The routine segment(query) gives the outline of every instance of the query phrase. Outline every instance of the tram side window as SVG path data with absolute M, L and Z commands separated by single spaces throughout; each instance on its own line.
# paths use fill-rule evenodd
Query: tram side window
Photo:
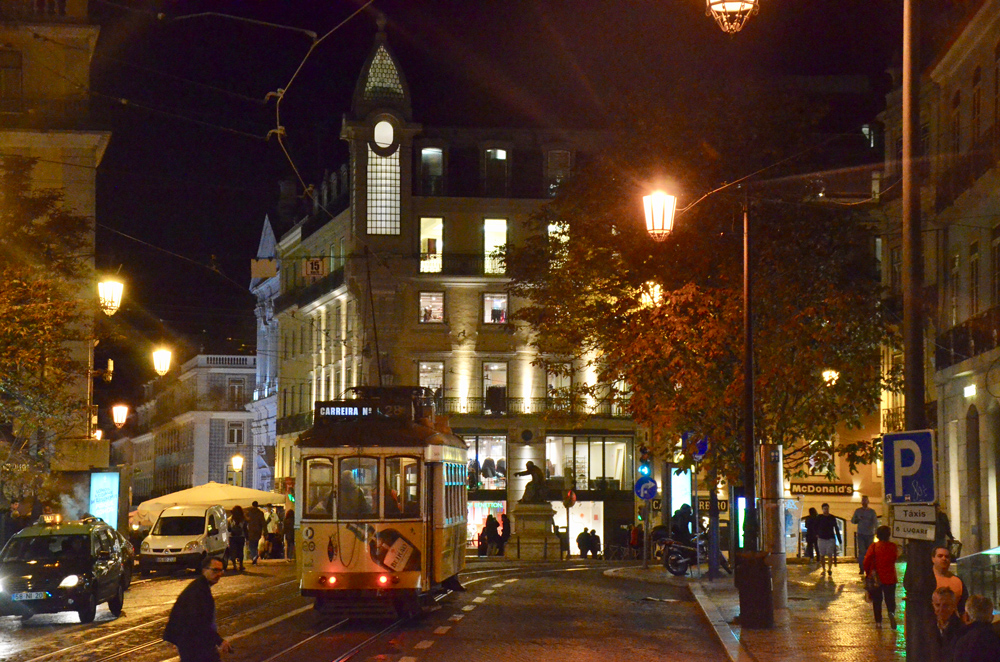
M 389 519 L 409 518 L 418 517 L 420 513 L 419 474 L 419 466 L 417 458 L 407 457 L 391 457 L 386 459 L 386 481 L 384 493 L 384 518 Z
M 332 498 L 334 485 L 333 478 L 333 465 L 331 461 L 326 459 L 312 459 L 307 462 L 306 477 L 306 501 L 304 513 L 304 518 L 320 519 L 332 517 Z
M 378 460 L 373 457 L 355 456 L 340 459 L 340 467 L 337 504 L 337 518 L 342 519 L 369 519 L 377 517 L 378 499 L 379 501 Z

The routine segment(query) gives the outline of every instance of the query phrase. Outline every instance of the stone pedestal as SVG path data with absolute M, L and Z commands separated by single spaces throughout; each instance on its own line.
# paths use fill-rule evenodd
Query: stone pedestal
M 552 524 L 555 511 L 549 503 L 531 504 L 517 503 L 511 510 L 514 528 L 516 532 L 508 543 L 505 550 L 507 557 L 522 560 L 560 560 L 560 538 L 552 531 Z

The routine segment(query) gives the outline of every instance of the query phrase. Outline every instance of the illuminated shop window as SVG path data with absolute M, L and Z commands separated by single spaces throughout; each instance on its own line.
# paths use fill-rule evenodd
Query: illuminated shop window
M 507 304 L 508 298 L 506 294 L 502 293 L 488 293 L 484 295 L 484 313 L 483 322 L 489 324 L 502 324 L 507 322 Z
M 420 292 L 419 297 L 419 319 L 420 323 L 444 323 L 444 292 Z

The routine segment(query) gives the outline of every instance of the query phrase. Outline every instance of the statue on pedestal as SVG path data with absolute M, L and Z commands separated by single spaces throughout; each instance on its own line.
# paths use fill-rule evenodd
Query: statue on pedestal
M 515 474 L 518 476 L 531 476 L 531 479 L 525 488 L 524 494 L 518 503 L 547 503 L 546 497 L 546 485 L 544 473 L 541 467 L 536 465 L 531 461 L 526 462 L 526 470 Z

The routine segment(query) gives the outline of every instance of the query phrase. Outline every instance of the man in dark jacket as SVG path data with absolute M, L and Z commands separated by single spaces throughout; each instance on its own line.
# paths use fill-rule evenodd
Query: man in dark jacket
M 993 610 L 993 604 L 991 600 L 983 596 L 973 595 L 968 598 L 965 607 L 965 619 L 968 623 L 965 631 L 954 646 L 952 662 L 983 662 L 1000 660 L 1000 637 L 992 628 Z
M 232 650 L 229 642 L 223 639 L 217 631 L 215 615 L 215 603 L 211 591 L 211 586 L 217 583 L 223 574 L 224 568 L 220 559 L 213 557 L 206 557 L 202 564 L 202 573 L 184 589 L 178 597 L 170 613 L 163 638 L 178 647 L 180 662 L 220 662 L 222 653 L 228 653 Z
M 253 566 L 257 564 L 259 553 L 259 543 L 266 526 L 265 516 L 259 507 L 257 501 L 253 501 L 251 508 L 247 510 L 248 538 L 250 556 Z

